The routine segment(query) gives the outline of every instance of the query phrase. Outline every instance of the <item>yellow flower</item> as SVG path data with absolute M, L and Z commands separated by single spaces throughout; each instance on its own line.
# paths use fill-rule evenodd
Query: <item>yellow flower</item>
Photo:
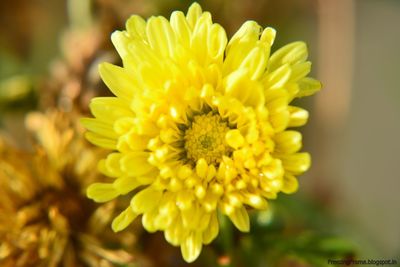
M 86 135 L 87 139 L 94 144 L 114 151 L 99 163 L 99 170 L 107 176 L 114 178 L 113 182 L 92 184 L 87 191 L 88 196 L 98 202 L 104 202 L 132 192 L 133 197 L 129 206 L 112 223 L 113 231 L 121 231 L 139 215 L 146 230 L 150 232 L 163 231 L 167 241 L 173 245 L 180 246 L 183 257 L 188 262 L 194 261 L 200 253 L 203 244 L 208 244 L 217 236 L 219 229 L 217 211 L 229 217 L 235 226 L 243 232 L 249 231 L 249 219 L 247 208 L 267 209 L 267 199 L 274 199 L 279 192 L 291 193 L 297 190 L 298 183 L 295 177 L 308 169 L 310 165 L 310 154 L 298 152 L 301 147 L 301 133 L 286 129 L 304 125 L 308 117 L 308 111 L 288 104 L 295 98 L 313 94 L 320 89 L 320 83 L 314 79 L 305 77 L 310 71 L 311 63 L 307 60 L 307 48 L 303 42 L 295 42 L 285 46 L 270 56 L 270 49 L 275 37 L 275 30 L 271 28 L 262 29 L 255 21 L 247 21 L 229 41 L 223 28 L 218 24 L 212 22 L 210 13 L 202 11 L 198 3 L 193 3 L 186 16 L 180 11 L 173 12 L 169 21 L 163 17 L 151 17 L 146 21 L 134 14 L 126 23 L 126 31 L 117 31 L 112 34 L 112 40 L 123 61 L 123 67 L 102 63 L 99 69 L 101 77 L 116 97 L 99 97 L 92 100 L 90 107 L 95 118 L 86 118 L 81 121 L 89 131 Z

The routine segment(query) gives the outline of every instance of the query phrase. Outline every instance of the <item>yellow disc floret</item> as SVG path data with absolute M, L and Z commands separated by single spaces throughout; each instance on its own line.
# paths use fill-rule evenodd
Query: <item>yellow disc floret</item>
M 190 128 L 185 131 L 185 148 L 188 159 L 194 162 L 202 158 L 204 158 L 208 164 L 215 164 L 219 163 L 224 155 L 228 155 L 230 150 L 225 141 L 225 135 L 229 129 L 226 122 L 222 121 L 220 115 L 213 115 L 211 112 L 205 115 L 199 115 L 195 116 L 191 124 Z

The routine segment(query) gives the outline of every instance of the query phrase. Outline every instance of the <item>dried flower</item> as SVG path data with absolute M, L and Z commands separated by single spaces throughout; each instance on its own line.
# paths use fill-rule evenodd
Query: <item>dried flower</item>
M 77 120 L 75 116 L 54 111 L 46 114 L 38 113 L 29 114 L 26 121 L 27 126 L 34 134 L 36 140 L 34 150 L 30 152 L 26 151 L 20 151 L 8 145 L 0 138 L 0 237 L 2 241 L 0 247 L 0 266 L 112 266 L 131 263 L 134 257 L 123 248 L 133 245 L 136 239 L 134 230 L 118 237 L 110 231 L 108 226 L 117 203 L 111 202 L 102 206 L 96 206 L 84 196 L 86 186 L 95 180 L 101 179 L 97 173 L 92 171 L 99 157 L 103 154 L 101 150 L 88 147 L 82 140 L 81 132 L 72 122 Z M 113 248 L 107 247 L 113 244 Z
M 88 188 L 87 195 L 98 202 L 107 202 L 121 195 L 135 193 L 130 204 L 112 223 L 113 231 L 120 231 L 129 225 L 138 215 L 142 215 L 142 223 L 148 232 L 163 231 L 167 242 L 180 247 L 183 257 L 188 262 L 194 261 L 200 253 L 203 244 L 208 244 L 217 236 L 219 229 L 217 210 L 228 216 L 238 229 L 245 232 L 249 231 L 249 219 L 247 208 L 267 209 L 267 199 L 275 199 L 279 192 L 291 193 L 297 190 L 297 177 L 310 167 L 309 153 L 299 153 L 302 143 L 301 133 L 287 128 L 305 125 L 308 117 L 308 111 L 289 105 L 294 98 L 311 95 L 320 89 L 320 82 L 306 76 L 310 71 L 311 63 L 307 60 L 307 48 L 303 42 L 295 42 L 285 46 L 269 56 L 276 31 L 270 28 L 263 29 L 254 21 L 247 21 L 228 42 L 224 28 L 212 22 L 210 13 L 202 11 L 198 3 L 193 3 L 186 16 L 180 11 L 173 12 L 169 21 L 163 17 L 152 17 L 146 21 L 134 15 L 126 23 L 127 31 L 115 31 L 111 38 L 123 62 L 123 68 L 103 62 L 100 66 L 100 76 L 116 97 L 94 98 L 89 106 L 95 118 L 86 118 L 81 121 L 89 131 L 85 135 L 92 144 L 115 151 L 99 162 L 99 168 L 102 173 L 115 179 L 110 183 L 94 183 Z
M 89 99 L 102 93 L 104 89 L 101 85 L 96 66 L 98 61 L 112 60 L 116 57 L 113 52 L 109 52 L 104 40 L 105 36 L 98 25 L 94 25 L 86 29 L 69 29 L 62 35 L 61 44 L 62 57 L 54 60 L 50 66 L 50 75 L 40 87 L 40 104 L 42 108 L 55 107 L 63 111 L 68 112 L 79 109 L 82 112 L 87 112 L 87 107 Z

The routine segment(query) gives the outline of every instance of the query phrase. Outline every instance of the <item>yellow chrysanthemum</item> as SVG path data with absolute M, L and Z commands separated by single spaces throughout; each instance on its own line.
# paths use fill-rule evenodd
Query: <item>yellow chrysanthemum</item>
M 294 42 L 278 50 L 270 56 L 270 49 L 275 37 L 275 30 L 271 28 L 262 29 L 255 21 L 247 21 L 228 42 L 224 29 L 218 24 L 213 23 L 209 12 L 202 12 L 200 5 L 196 3 L 190 7 L 186 16 L 180 11 L 173 12 L 169 21 L 163 17 L 151 17 L 146 21 L 135 15 L 128 19 L 125 31 L 117 31 L 112 34 L 112 40 L 123 61 L 123 68 L 103 62 L 99 69 L 103 80 L 116 97 L 106 97 L 94 98 L 89 106 L 95 118 L 86 118 L 81 121 L 89 131 L 86 135 L 87 139 L 94 144 L 114 151 L 98 164 L 100 171 L 106 175 L 115 178 L 114 182 L 92 184 L 87 191 L 88 196 L 98 202 L 105 202 L 131 192 L 133 196 L 130 206 L 113 220 L 112 229 L 119 232 L 132 222 L 138 215 L 142 215 L 143 226 L 150 232 L 163 231 L 167 241 L 173 245 L 180 246 L 184 259 L 190 263 L 198 257 L 203 244 L 208 244 L 217 236 L 219 229 L 217 210 L 228 217 L 240 231 L 249 231 L 249 217 L 246 208 L 267 209 L 267 199 L 276 198 L 278 192 L 291 193 L 296 191 L 298 184 L 295 177 L 308 169 L 310 165 L 310 154 L 298 152 L 301 147 L 301 133 L 286 129 L 304 125 L 308 117 L 307 111 L 288 104 L 295 98 L 313 94 L 320 89 L 320 83 L 314 79 L 305 77 L 310 71 L 311 63 L 307 60 L 307 48 L 303 42 Z

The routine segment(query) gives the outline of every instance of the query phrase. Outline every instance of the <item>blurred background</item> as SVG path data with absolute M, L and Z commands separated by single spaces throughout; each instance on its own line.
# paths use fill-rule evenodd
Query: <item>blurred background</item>
M 287 43 L 303 39 L 309 46 L 309 59 L 313 62 L 312 76 L 322 81 L 324 89 L 312 98 L 296 100 L 298 104 L 310 110 L 310 122 L 300 130 L 304 133 L 304 150 L 312 153 L 313 163 L 312 169 L 300 178 L 300 189 L 296 195 L 283 197 L 274 204 L 276 208 L 283 207 L 284 212 L 275 216 L 268 213 L 254 215 L 253 234 L 242 236 L 235 234 L 228 240 L 217 240 L 215 247 L 203 253 L 200 262 L 213 266 L 211 258 L 215 257 L 217 266 L 322 266 L 330 258 L 396 259 L 400 264 L 400 175 L 397 169 L 400 164 L 400 82 L 399 78 L 400 46 L 400 1 L 395 0 L 199 0 L 204 10 L 211 11 L 214 21 L 222 25 L 230 37 L 245 20 L 255 20 L 261 25 L 274 27 L 278 33 L 274 46 L 275 50 Z M 103 60 L 119 64 L 119 60 L 112 47 L 109 34 L 116 29 L 123 29 L 125 20 L 133 13 L 147 18 L 152 15 L 168 15 L 175 10 L 186 11 L 192 0 L 34 0 L 0 1 L 0 140 L 3 180 L 7 162 L 15 168 L 19 152 L 34 154 L 39 150 L 50 158 L 46 139 L 52 136 L 41 133 L 45 121 L 57 130 L 58 136 L 65 132 L 65 126 L 58 126 L 55 112 L 66 114 L 74 131 L 82 131 L 75 123 L 77 117 L 88 114 L 88 102 L 94 95 L 106 95 L 107 91 L 97 75 L 97 64 Z M 136 225 L 137 236 L 121 246 L 135 246 L 135 266 L 187 266 L 170 255 L 178 255 L 175 249 L 170 250 L 161 236 L 146 235 Z M 223 256 L 226 246 L 239 250 L 244 255 L 237 265 Z M 20 258 L 20 253 L 2 245 L 0 249 L 0 261 L 11 257 Z M 114 266 L 105 264 L 115 261 L 98 252 L 92 266 Z M 1 233 L 7 230 L 4 220 L 0 221 L 0 236 L 4 241 L 7 237 Z M 114 254 L 127 260 L 115 266 L 125 266 L 131 259 L 126 254 Z M 25 202 L 20 200 L 10 212 L 18 213 Z M 281 237 L 289 243 L 279 242 L 279 252 L 274 251 L 273 244 Z M 276 239 L 267 238 L 261 243 L 256 235 L 268 235 Z M 20 261 L 21 266 L 53 266 L 49 265 L 31 265 Z M 26 164 L 31 165 L 31 159 L 22 157 Z M 251 258 L 255 261 L 253 265 L 244 264 Z M 65 175 L 66 171 L 57 167 L 56 171 Z M 154 250 L 167 252 L 154 255 Z M 6 200 L 14 203 L 15 196 Z M 312 246 L 323 243 L 318 249 Z M 26 176 L 33 172 L 28 168 Z M 331 239 L 325 240 L 327 232 Z M 74 150 L 78 158 L 82 155 Z M 158 261 L 154 257 L 166 258 Z M 32 118 L 32 112 L 39 116 Z M 7 264 L 14 266 L 10 259 Z

